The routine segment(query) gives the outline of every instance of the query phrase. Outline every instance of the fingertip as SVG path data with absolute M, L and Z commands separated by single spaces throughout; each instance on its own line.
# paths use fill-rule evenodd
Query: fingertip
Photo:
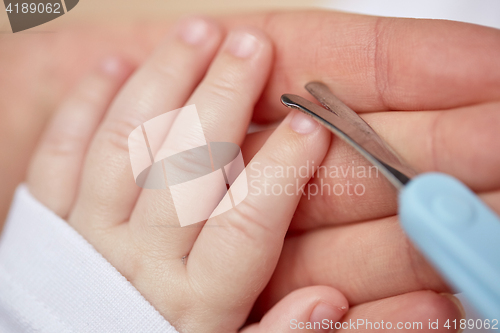
M 290 127 L 293 131 L 297 133 L 307 135 L 305 134 L 310 134 L 319 128 L 320 124 L 311 117 L 302 113 L 303 112 L 295 111 L 290 121 Z
M 321 332 L 328 332 L 335 328 L 335 323 L 339 321 L 347 312 L 349 308 L 348 302 L 344 295 L 339 291 L 333 288 L 326 286 L 314 286 L 299 289 L 289 294 L 275 305 L 262 319 L 259 325 L 259 332 L 292 332 L 309 328 L 308 331 Z
M 330 287 L 322 286 L 318 286 L 309 288 L 312 295 L 316 294 L 320 297 L 317 301 L 309 317 L 309 321 L 312 323 L 318 323 L 323 324 L 328 323 L 329 328 L 326 331 L 333 329 L 332 324 L 340 320 L 347 312 L 349 308 L 348 302 L 344 295 L 339 291 Z M 317 332 L 324 332 L 321 329 Z
M 403 313 L 405 308 L 412 308 L 411 314 L 416 318 L 431 318 L 434 320 L 443 321 L 456 319 L 458 321 L 461 319 L 465 319 L 465 312 L 461 303 L 454 295 L 447 293 L 441 293 L 439 294 L 433 291 L 428 290 L 426 291 L 419 291 L 406 294 L 408 298 L 404 303 L 401 303 L 401 308 Z
M 386 328 L 395 330 L 404 328 L 406 329 L 421 330 L 427 328 L 431 329 L 435 332 L 460 332 L 459 324 L 461 319 L 464 319 L 460 303 L 450 294 L 439 294 L 433 291 L 427 290 L 421 290 L 357 305 L 351 308 L 348 314 L 343 320 L 345 322 L 356 322 L 358 318 L 363 318 L 363 322 L 356 324 L 358 329 L 367 327 L 368 323 L 380 323 L 385 322 Z M 449 326 L 442 325 L 449 322 Z

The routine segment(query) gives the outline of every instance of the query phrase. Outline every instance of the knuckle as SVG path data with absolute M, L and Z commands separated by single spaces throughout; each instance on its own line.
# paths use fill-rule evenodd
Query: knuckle
M 103 132 L 104 140 L 110 143 L 116 149 L 119 151 L 128 152 L 128 138 L 134 129 L 141 125 L 141 122 L 137 118 L 130 116 L 125 116 L 121 115 L 116 119 L 114 119 L 106 123 L 103 128 Z
M 273 151 L 266 157 L 267 161 L 262 164 L 273 166 L 284 166 L 288 165 L 287 161 L 289 160 L 290 150 L 291 149 L 287 146 L 288 147 L 283 147 L 282 149 Z
M 409 238 L 403 235 L 406 249 L 406 256 L 413 280 L 417 288 L 428 289 L 429 285 L 428 280 L 426 277 L 429 273 L 425 259 L 422 257 L 414 247 Z
M 391 62 L 387 61 L 387 53 L 386 51 L 387 47 L 386 43 L 387 37 L 387 28 L 385 24 L 385 20 L 381 17 L 375 21 L 371 46 L 371 56 L 373 59 L 373 66 L 371 70 L 375 80 L 375 88 L 380 102 L 387 108 L 388 103 L 387 100 L 387 95 L 390 94 L 390 74 L 392 71 L 390 70 Z
M 73 131 L 68 128 L 61 128 L 61 129 L 50 131 L 46 134 L 43 146 L 44 151 L 51 156 L 66 156 L 75 154 L 75 152 L 78 152 L 82 144 L 83 137 L 79 135 L 79 131 Z
M 203 175 L 210 174 L 213 170 L 207 146 L 203 146 L 197 148 L 184 151 L 173 156 L 166 160 L 167 174 L 176 176 L 183 179 L 193 179 Z
M 267 219 L 263 215 L 257 206 L 247 198 L 239 204 L 229 211 L 221 215 L 219 221 L 220 225 L 230 228 L 233 235 L 232 239 L 241 243 L 241 239 L 242 239 L 261 244 L 262 240 L 276 235 L 278 233 L 266 223 Z
M 235 90 L 236 85 L 232 84 L 230 75 L 221 75 L 211 80 L 211 82 L 207 84 L 207 90 L 209 94 L 223 101 L 230 100 L 234 98 L 237 93 L 236 88 Z
M 290 157 L 292 153 L 290 151 L 290 147 L 283 147 L 283 149 L 275 150 L 261 157 L 260 166 L 262 173 L 270 182 L 277 181 L 276 177 L 275 172 L 271 171 L 266 173 L 265 168 L 271 168 L 271 170 L 275 170 L 282 167 L 282 168 L 286 169 L 287 166 L 291 165 L 290 161 Z M 282 176 L 277 177 L 282 178 Z
M 182 77 L 183 75 L 182 71 L 180 66 L 173 66 L 171 62 L 166 62 L 162 59 L 160 60 L 156 60 L 150 63 L 150 67 L 147 70 L 148 75 L 154 74 L 158 79 L 163 81 L 170 82 L 175 81 Z
M 45 147 L 48 152 L 53 155 L 68 155 L 80 152 L 83 145 L 87 142 L 89 133 L 88 122 L 90 119 L 94 118 L 104 110 L 109 92 L 106 88 L 107 83 L 101 79 L 94 77 L 88 77 L 71 95 L 61 106 L 59 112 L 52 121 L 45 137 Z M 83 121 L 74 121 L 76 120 L 83 119 Z
M 96 78 L 88 78 L 74 93 L 72 97 L 73 103 L 77 103 L 81 105 L 87 105 L 94 108 L 101 106 L 109 93 L 109 87 L 110 82 L 105 81 L 104 79 Z

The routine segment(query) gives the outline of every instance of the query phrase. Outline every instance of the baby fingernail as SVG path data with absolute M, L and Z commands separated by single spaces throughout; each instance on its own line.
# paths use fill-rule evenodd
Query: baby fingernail
M 313 119 L 313 118 L 298 111 L 295 111 L 295 113 L 292 118 L 290 123 L 290 127 L 296 132 L 302 134 L 307 134 L 311 133 L 320 126 L 318 122 Z
M 310 321 L 313 326 L 313 332 L 330 332 L 332 326 L 330 321 L 337 322 L 340 318 L 342 314 L 336 308 L 329 304 L 321 302 L 314 308 L 312 312 L 310 317 Z
M 205 20 L 201 18 L 192 17 L 183 20 L 179 22 L 177 28 L 177 32 L 179 36 L 182 40 L 188 44 L 193 45 L 201 44 L 202 42 L 206 40 L 209 34 L 210 24 Z
M 257 50 L 261 42 L 253 35 L 247 32 L 243 31 L 234 31 L 229 34 L 225 47 L 228 51 L 235 56 L 239 58 L 247 58 L 253 55 Z

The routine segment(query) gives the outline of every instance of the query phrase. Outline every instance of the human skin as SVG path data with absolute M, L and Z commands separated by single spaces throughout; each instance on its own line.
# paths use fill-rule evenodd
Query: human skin
M 31 193 L 49 209 L 63 218 L 82 235 L 119 271 L 126 277 L 157 310 L 180 332 L 237 332 L 244 325 L 256 299 L 269 280 L 276 266 L 290 221 L 300 199 L 300 195 L 270 197 L 248 194 L 235 208 L 211 217 L 205 222 L 179 228 L 179 200 L 174 207 L 171 195 L 173 188 L 158 190 L 139 188 L 131 175 L 129 147 L 131 130 L 145 121 L 185 105 L 196 106 L 196 120 L 189 111 L 182 110 L 170 124 L 161 123 L 162 135 L 148 135 L 148 144 L 152 147 L 161 146 L 168 151 L 176 151 L 199 145 L 201 136 L 208 142 L 232 142 L 239 145 L 243 142 L 254 107 L 267 80 L 272 61 L 272 44 L 267 36 L 256 28 L 235 28 L 224 37 L 220 25 L 206 19 L 188 18 L 179 22 L 135 73 L 129 77 L 130 67 L 118 58 L 107 59 L 69 95 L 51 121 L 39 144 L 28 173 L 27 185 Z M 284 120 L 254 157 L 252 163 L 263 165 L 302 165 L 309 160 L 321 161 L 329 147 L 330 133 L 309 117 L 295 111 Z M 278 317 L 317 322 L 324 320 L 338 321 L 348 311 L 348 302 L 342 294 L 328 286 L 306 287 L 288 295 L 256 325 L 247 326 L 243 332 L 290 332 L 289 324 Z M 170 165 L 168 175 L 193 172 L 193 157 L 187 157 L 187 164 L 180 159 Z M 206 197 L 185 203 L 191 211 L 211 200 Z M 291 179 L 265 178 L 280 187 Z M 233 183 L 231 194 L 236 198 L 238 186 Z M 209 194 L 217 196 L 212 183 Z M 300 182 L 305 185 L 309 179 L 301 178 Z M 199 121 L 203 127 L 192 126 Z
M 456 176 L 481 194 L 494 209 L 498 200 L 499 176 L 495 173 L 500 163 L 493 151 L 498 151 L 498 101 L 500 97 L 500 71 L 496 59 L 500 49 L 499 32 L 493 29 L 451 22 L 379 18 L 323 12 L 272 14 L 223 19 L 226 26 L 245 23 L 263 28 L 275 43 L 275 62 L 269 83 L 255 111 L 254 120 L 264 122 L 279 119 L 288 111 L 279 104 L 279 96 L 284 92 L 304 94 L 303 85 L 312 79 L 325 81 L 340 98 L 358 112 L 370 112 L 366 118 L 410 164 L 420 171 L 439 170 Z M 416 315 L 427 320 L 429 311 L 446 308 L 441 296 L 420 290 L 449 291 L 443 282 L 408 243 L 397 224 L 394 194 L 381 178 L 366 183 L 368 193 L 360 200 L 338 197 L 317 197 L 300 203 L 292 227 L 307 231 L 288 239 L 277 271 L 262 301 L 264 308 L 297 287 L 316 284 L 332 285 L 344 292 L 353 307 L 351 313 L 372 307 L 371 313 L 376 319 L 379 298 L 394 297 L 393 303 L 419 293 L 419 304 L 429 304 Z M 8 178 L 11 190 L 23 177 L 26 162 L 46 117 L 76 80 L 101 57 L 111 53 L 122 56 L 133 63 L 139 63 L 167 29 L 166 25 L 155 25 L 138 29 L 134 27 L 114 28 L 99 38 L 89 38 L 102 29 L 96 27 L 46 36 L 26 35 L 24 41 L 3 38 L 2 57 L 12 57 L 23 65 L 9 67 L 11 71 L 22 73 L 18 68 L 26 69 L 26 80 L 18 77 L 1 90 L 2 95 L 2 132 L 6 139 L 1 143 L 16 151 L 1 161 L 15 171 L 3 171 L 2 176 Z M 360 159 L 339 141 L 334 139 L 325 162 L 329 165 L 344 165 Z M 21 55 L 31 53 L 37 49 L 37 56 L 29 72 Z M 247 142 L 248 155 L 259 145 Z M 20 86 L 28 82 L 31 89 L 23 91 Z M 37 90 L 41 86 L 50 87 L 49 92 Z M 368 251 L 375 260 L 365 261 Z M 9 198 L 11 192 L 7 191 L 2 196 Z M 332 237 L 337 237 L 342 241 L 332 242 Z M 363 222 L 349 226 L 348 222 Z

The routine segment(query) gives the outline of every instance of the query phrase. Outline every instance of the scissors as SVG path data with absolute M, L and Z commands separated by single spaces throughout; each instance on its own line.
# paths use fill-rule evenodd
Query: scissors
M 310 82 L 305 86 L 306 90 L 322 104 L 324 108 L 300 96 L 289 94 L 282 95 L 281 102 L 288 107 L 297 109 L 309 115 L 354 148 L 380 171 L 399 192 L 398 201 L 399 218 L 405 233 L 427 259 L 455 289 L 461 291 L 475 309 L 486 319 L 500 319 L 500 218 L 473 192 L 457 179 L 444 173 L 432 172 L 418 174 L 398 156 L 394 150 L 356 113 L 336 97 L 325 84 L 318 82 Z

